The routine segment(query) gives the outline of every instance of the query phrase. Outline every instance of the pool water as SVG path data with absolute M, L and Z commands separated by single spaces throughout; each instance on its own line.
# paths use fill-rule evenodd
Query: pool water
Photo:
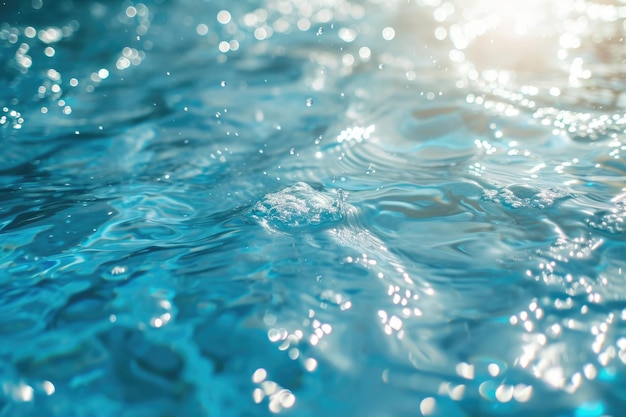
M 518 416 L 593 417 L 626 415 L 626 32 L 624 0 L 385 0 L 147 0 L 143 1 L 0 0 L 0 417 L 191 416 Z

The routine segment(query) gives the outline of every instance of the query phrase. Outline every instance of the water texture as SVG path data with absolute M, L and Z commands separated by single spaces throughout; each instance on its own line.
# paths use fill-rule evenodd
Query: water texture
M 477 416 L 618 417 L 626 414 L 626 47 L 626 3 L 622 0 L 408 0 L 147 0 L 143 1 L 0 0 L 0 417 L 199 416 Z

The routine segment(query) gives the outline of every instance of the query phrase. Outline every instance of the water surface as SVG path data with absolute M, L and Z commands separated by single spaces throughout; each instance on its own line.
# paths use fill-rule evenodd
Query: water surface
M 379 0 L 97 1 L 4 0 L 0 8 L 0 416 L 391 416 L 621 416 L 626 406 L 626 227 L 625 2 L 588 0 L 528 1 Z

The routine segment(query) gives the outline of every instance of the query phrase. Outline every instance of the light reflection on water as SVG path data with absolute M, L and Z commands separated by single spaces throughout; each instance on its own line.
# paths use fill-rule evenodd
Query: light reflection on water
M 242 2 L 50 2 L 0 3 L 0 128 L 3 150 L 0 160 L 0 284 L 1 384 L 0 415 L 265 415 L 511 415 L 618 416 L 626 402 L 623 386 L 626 358 L 624 287 L 625 145 L 624 40 L 626 3 L 576 0 L 490 1 L 273 0 Z

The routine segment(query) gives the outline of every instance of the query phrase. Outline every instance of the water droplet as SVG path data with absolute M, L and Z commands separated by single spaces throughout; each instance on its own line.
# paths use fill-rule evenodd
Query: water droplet
M 324 32 L 323 27 L 319 27 L 316 34 L 317 36 L 321 36 L 323 33 Z
M 227 85 L 226 81 L 221 81 L 220 85 L 222 86 L 220 87 L 226 87 Z
M 311 98 L 307 98 L 306 101 L 306 105 L 307 107 L 311 107 L 313 104 L 313 99 Z

